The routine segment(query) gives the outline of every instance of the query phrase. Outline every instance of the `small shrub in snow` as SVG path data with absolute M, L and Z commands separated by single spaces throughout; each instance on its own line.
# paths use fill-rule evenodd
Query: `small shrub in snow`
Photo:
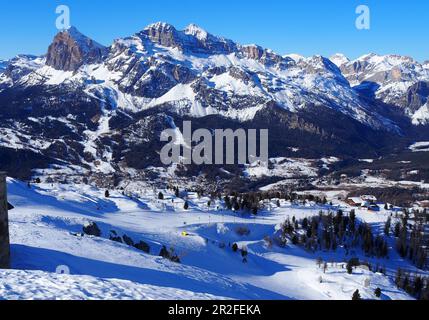
M 291 240 L 293 245 L 298 245 L 299 243 L 299 239 L 297 235 L 296 234 L 292 236 L 292 240 Z
M 150 253 L 150 246 L 146 243 L 144 241 L 140 241 L 139 243 L 134 244 L 134 247 L 137 249 L 146 253 Z
M 176 263 L 180 263 L 180 259 L 178 255 L 175 252 L 173 248 L 172 247 L 169 251 L 166 247 L 167 246 L 163 246 L 160 252 L 160 256 L 171 261 Z
M 246 258 L 248 256 L 248 252 L 247 247 L 243 246 L 243 248 L 241 250 L 241 254 L 243 258 Z
M 160 253 L 159 255 L 164 258 L 168 258 L 169 256 L 169 252 L 166 247 L 167 246 L 163 246 L 161 249 Z
M 134 246 L 134 242 L 131 238 L 126 235 L 122 235 L 124 236 L 122 237 L 125 244 L 127 244 L 129 246 Z
M 87 225 L 83 227 L 83 232 L 87 235 L 98 237 L 102 236 L 101 235 L 101 231 L 98 226 L 95 222 L 92 222 Z
M 118 236 L 110 235 L 109 239 L 112 241 L 120 243 L 123 243 L 122 238 Z

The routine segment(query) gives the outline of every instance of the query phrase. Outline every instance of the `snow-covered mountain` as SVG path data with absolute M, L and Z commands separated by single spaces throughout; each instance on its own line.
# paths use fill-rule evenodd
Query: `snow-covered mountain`
M 345 64 L 349 63 L 350 62 L 349 58 L 347 58 L 344 54 L 338 53 L 330 57 L 330 59 L 333 63 L 339 67 L 339 68 Z
M 303 57 L 296 55 L 282 56 L 256 45 L 242 45 L 230 40 L 213 35 L 193 24 L 181 31 L 166 23 L 155 23 L 129 37 L 115 40 L 110 47 L 104 47 L 81 33 L 73 27 L 56 35 L 46 55 L 38 57 L 23 55 L 11 59 L 0 76 L 0 127 L 0 149 L 8 157 L 15 157 L 16 152 L 39 168 L 48 165 L 72 165 L 103 173 L 120 172 L 130 167 L 139 169 L 159 165 L 159 134 L 173 123 L 179 126 L 184 118 L 191 118 L 196 127 L 221 128 L 269 128 L 272 141 L 270 151 L 272 157 L 289 156 L 292 150 L 299 150 L 296 156 L 364 156 L 369 158 L 379 156 L 382 149 L 395 147 L 390 141 L 402 142 L 397 137 L 406 135 L 400 117 L 391 118 L 376 108 L 351 85 L 360 84 L 347 69 L 351 62 L 341 65 L 344 75 L 336 64 L 348 61 L 345 57 L 337 55 L 333 62 L 323 56 Z M 9 162 L 3 163 L 7 170 L 14 172 L 18 169 Z M 424 108 L 415 114 L 425 116 Z M 135 154 L 141 154 L 143 159 L 135 160 Z
M 214 36 L 193 24 L 180 32 L 167 23 L 157 23 L 149 26 L 132 37 L 116 40 L 108 50 L 82 34 L 73 27 L 57 35 L 49 48 L 46 58 L 37 59 L 38 65 L 29 73 L 17 80 L 12 75 L 2 81 L 20 85 L 32 86 L 41 85 L 58 85 L 74 83 L 75 86 L 84 85 L 88 95 L 98 92 L 108 91 L 110 95 L 116 97 L 112 102 L 121 109 L 135 112 L 170 103 L 175 112 L 198 117 L 213 114 L 220 114 L 227 117 L 243 120 L 252 119 L 257 111 L 272 103 L 292 112 L 314 106 L 325 106 L 345 114 L 363 123 L 376 127 L 384 126 L 388 121 L 370 110 L 369 106 L 360 101 L 340 72 L 328 59 L 318 56 L 302 59 L 298 62 L 255 45 L 242 46 L 226 39 Z M 22 67 L 28 70 L 27 65 L 34 62 L 30 56 L 28 61 L 21 61 Z M 12 72 L 16 69 L 19 65 L 13 64 Z
M 333 62 L 337 64 L 343 74 L 349 81 L 351 85 L 375 95 L 376 98 L 382 100 L 384 103 L 398 107 L 402 109 L 405 115 L 411 118 L 413 124 L 418 125 L 427 123 L 429 119 L 428 105 L 429 91 L 429 71 L 427 63 L 422 64 L 410 57 L 394 55 L 387 55 L 383 56 L 374 54 L 369 54 L 352 61 L 350 61 L 342 55 L 337 55 L 331 58 Z

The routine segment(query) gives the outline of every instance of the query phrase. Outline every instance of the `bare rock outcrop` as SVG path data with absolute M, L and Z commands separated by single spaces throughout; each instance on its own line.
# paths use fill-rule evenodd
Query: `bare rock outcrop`
M 56 35 L 48 50 L 46 64 L 58 70 L 69 71 L 75 71 L 85 64 L 88 64 L 101 62 L 103 57 L 106 53 L 107 49 L 103 46 L 82 34 L 75 28 L 72 27 L 69 29 L 61 32 Z

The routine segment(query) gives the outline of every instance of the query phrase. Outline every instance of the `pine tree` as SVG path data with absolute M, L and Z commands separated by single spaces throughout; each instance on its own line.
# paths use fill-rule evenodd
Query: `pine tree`
M 402 269 L 399 268 L 397 271 L 395 278 L 395 283 L 397 286 L 397 287 L 401 288 L 402 286 L 403 277 L 403 273 Z
M 384 232 L 386 236 L 390 236 L 391 220 L 391 218 L 389 217 L 386 222 L 384 228 Z
M 241 250 L 241 254 L 243 258 L 247 258 L 248 254 L 247 248 L 245 247 L 244 246 Z
M 234 205 L 234 209 L 235 211 L 239 211 L 240 210 L 240 206 L 238 202 L 236 201 Z
M 401 229 L 401 225 L 398 221 L 395 225 L 394 230 L 394 235 L 397 239 L 399 237 Z
M 378 298 L 380 298 L 382 293 L 381 289 L 380 288 L 376 288 L 374 292 L 375 296 Z
M 352 274 L 353 272 L 353 267 L 358 266 L 360 264 L 359 259 L 355 258 L 351 258 L 347 263 L 346 267 L 348 274 Z
M 359 290 L 357 290 L 353 293 L 352 300 L 355 301 L 362 300 L 361 297 Z
M 356 216 L 355 211 L 353 208 L 350 212 L 349 219 L 349 228 L 351 232 L 354 232 L 355 231 L 356 221 Z
M 423 289 L 423 281 L 421 277 L 420 276 L 416 276 L 414 280 L 414 295 L 418 298 L 420 298 L 422 289 Z
M 302 228 L 305 230 L 307 230 L 308 226 L 308 220 L 309 219 L 305 218 L 303 219 L 301 225 L 302 223 Z

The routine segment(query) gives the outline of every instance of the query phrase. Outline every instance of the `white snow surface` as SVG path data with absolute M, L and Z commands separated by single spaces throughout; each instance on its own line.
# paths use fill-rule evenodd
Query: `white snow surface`
M 8 178 L 9 201 L 16 207 L 9 212 L 13 271 L 0 271 L 0 298 L 13 299 L 297 299 L 349 300 L 353 292 L 358 288 L 364 298 L 374 299 L 373 293 L 376 286 L 383 290 L 382 299 L 411 299 L 408 295 L 396 288 L 391 277 L 359 269 L 349 276 L 341 266 L 346 260 L 343 251 L 311 253 L 290 244 L 284 248 L 267 246 L 264 237 L 273 235 L 284 220 L 293 216 L 300 218 L 317 215 L 319 211 L 330 209 L 309 203 L 304 206 L 293 204 L 282 200 L 280 209 L 275 205 L 255 217 L 222 210 L 222 203 L 215 201 L 207 208 L 208 198 L 199 198 L 193 193 L 188 194 L 189 210 L 183 210 L 183 200 L 164 190 L 165 201 L 157 200 L 158 190 L 142 187 L 133 190 L 134 197 L 123 196 L 121 192 L 111 190 L 109 199 L 104 197 L 104 191 L 85 185 L 39 184 L 30 188 L 24 183 Z M 126 235 L 136 242 L 142 240 L 151 246 L 150 255 L 127 245 L 108 240 L 112 229 L 120 236 Z M 383 211 L 374 215 L 366 211 L 357 210 L 358 217 L 365 220 L 378 230 L 390 213 Z M 387 267 L 388 274 L 394 273 L 399 265 L 408 270 L 413 268 L 408 262 L 401 259 L 392 251 L 389 260 L 379 261 Z M 158 256 L 162 244 L 173 248 L 182 261 L 179 265 Z M 102 231 L 102 237 L 81 236 L 82 226 L 95 221 Z M 229 246 L 234 242 L 249 249 L 248 263 L 244 264 L 239 254 L 233 252 Z M 325 274 L 315 263 L 318 256 L 332 263 Z M 240 227 L 246 227 L 251 232 L 246 236 L 241 236 L 235 231 Z M 344 210 L 350 209 L 333 198 L 334 206 L 342 206 Z M 69 270 L 70 274 L 58 275 L 55 270 Z M 370 287 L 365 286 L 366 279 L 370 279 Z
M 124 280 L 104 279 L 88 276 L 83 276 L 35 271 L 8 270 L 6 271 L 0 271 L 0 299 L 11 300 L 173 300 L 177 299 L 192 300 L 225 299 L 221 297 L 218 297 L 207 294 L 201 294 L 179 289 L 140 284 Z

